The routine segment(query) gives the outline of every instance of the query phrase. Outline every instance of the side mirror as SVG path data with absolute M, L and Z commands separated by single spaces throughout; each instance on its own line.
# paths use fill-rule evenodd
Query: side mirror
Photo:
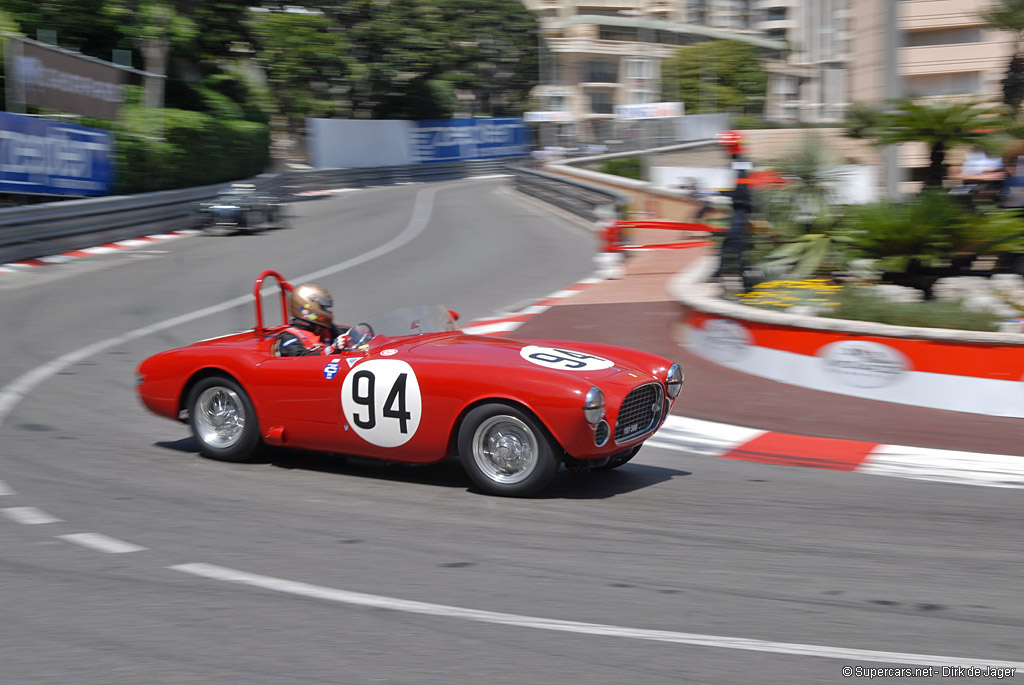
M 452 310 L 448 310 L 449 315 L 450 315 L 454 322 L 459 320 L 459 315 L 456 311 Z

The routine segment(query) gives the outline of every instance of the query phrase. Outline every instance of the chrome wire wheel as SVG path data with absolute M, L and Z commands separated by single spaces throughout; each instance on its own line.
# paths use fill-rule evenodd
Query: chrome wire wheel
M 516 417 L 505 415 L 497 415 L 484 420 L 476 429 L 472 438 L 472 458 L 482 474 L 491 481 L 507 485 L 520 483 L 530 477 L 537 468 L 539 457 L 539 448 L 537 438 L 533 430 L 524 422 Z
M 194 427 L 199 438 L 204 444 L 217 449 L 231 448 L 240 441 L 245 430 L 246 418 L 245 406 L 237 393 L 228 387 L 214 386 L 204 390 L 196 399 L 193 410 Z

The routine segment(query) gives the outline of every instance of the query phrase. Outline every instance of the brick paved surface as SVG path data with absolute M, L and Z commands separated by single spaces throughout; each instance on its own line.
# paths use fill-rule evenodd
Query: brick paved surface
M 517 338 L 555 338 L 609 343 L 648 350 L 677 360 L 687 376 L 683 392 L 673 412 L 695 418 L 797 434 L 953 450 L 1024 455 L 1024 420 L 928 409 L 862 399 L 811 390 L 754 377 L 718 365 L 689 353 L 674 340 L 674 328 L 680 320 L 681 308 L 667 293 L 668 279 L 700 257 L 708 254 L 708 248 L 685 250 L 642 252 L 633 254 L 627 261 L 625 278 L 600 282 L 530 319 L 512 334 Z M 664 235 L 651 242 L 666 242 Z

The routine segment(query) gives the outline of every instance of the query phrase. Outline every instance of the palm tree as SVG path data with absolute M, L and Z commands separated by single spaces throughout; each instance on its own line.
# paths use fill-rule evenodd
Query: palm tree
M 866 117 L 863 108 L 855 108 L 855 114 L 848 121 L 848 137 L 873 138 L 876 145 L 883 146 L 911 142 L 922 142 L 928 145 L 930 153 L 930 164 L 926 173 L 925 186 L 940 187 L 947 173 L 946 155 L 950 149 L 963 145 L 977 145 L 992 151 L 998 144 L 995 134 L 1005 128 L 1006 122 L 1001 109 L 977 102 L 953 102 L 945 101 L 915 102 L 911 100 L 893 101 L 885 111 L 879 112 L 874 118 Z
M 1014 34 L 1014 50 L 1003 83 L 1003 100 L 1011 109 L 1014 116 L 1016 117 L 1024 100 L 1024 58 L 1021 54 L 1024 38 L 1024 0 L 999 0 L 977 16 L 992 27 L 1009 31 Z

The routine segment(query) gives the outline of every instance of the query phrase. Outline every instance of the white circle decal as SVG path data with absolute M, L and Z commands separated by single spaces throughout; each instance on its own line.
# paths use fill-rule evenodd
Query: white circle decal
M 903 375 L 910 365 L 903 353 L 891 347 L 870 341 L 844 340 L 828 344 L 819 350 L 818 355 L 822 360 L 826 371 L 848 385 L 864 388 L 874 388 L 891 384 Z
M 749 330 L 739 322 L 729 319 L 710 319 L 704 323 L 702 334 L 704 344 L 703 348 L 709 358 L 722 363 L 736 362 L 741 360 L 749 351 L 753 342 Z
M 562 370 L 583 371 L 591 371 L 609 368 L 613 366 L 614 362 L 597 356 L 562 348 L 543 347 L 530 345 L 521 349 L 520 354 L 523 358 L 532 363 L 549 368 Z
M 409 363 L 399 360 L 378 360 L 366 361 L 355 366 L 345 379 L 342 386 L 342 406 L 346 420 L 357 434 L 368 442 L 381 447 L 396 447 L 408 441 L 417 431 L 422 413 L 422 398 L 415 373 Z

